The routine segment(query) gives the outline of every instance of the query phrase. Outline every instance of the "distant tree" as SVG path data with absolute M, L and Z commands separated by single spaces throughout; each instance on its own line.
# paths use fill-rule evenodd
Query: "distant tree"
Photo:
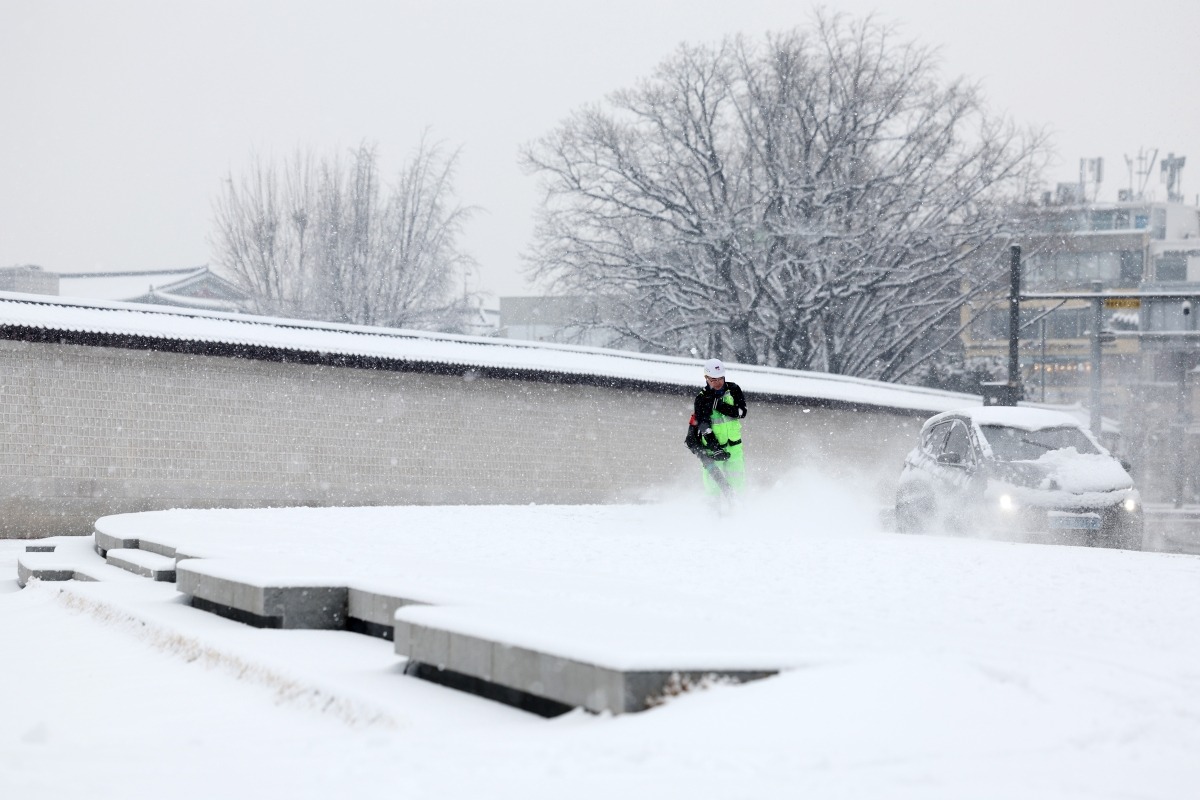
M 281 167 L 255 157 L 244 175 L 229 176 L 215 204 L 214 262 L 254 298 L 258 312 L 357 324 L 451 330 L 461 323 L 468 298 L 460 291 L 462 274 L 473 263 L 458 247 L 457 239 L 471 210 L 454 202 L 453 176 L 458 154 L 443 158 L 440 148 L 423 143 L 388 186 L 381 177 L 375 148 L 362 145 L 346 157 L 319 158 L 299 152 Z
M 761 44 L 734 37 L 714 47 L 683 46 L 640 86 L 611 95 L 605 106 L 585 108 L 522 152 L 525 167 L 543 178 L 547 192 L 529 259 L 531 273 L 561 293 L 603 295 L 625 307 L 618 327 L 627 340 L 649 350 L 719 354 L 738 361 L 896 380 L 916 368 L 958 323 L 959 309 L 973 294 L 994 288 L 993 274 L 970 272 L 1007 232 L 1005 208 L 1031 188 L 1046 154 L 1045 138 L 987 114 L 975 88 L 961 81 L 939 82 L 932 52 L 912 43 L 897 42 L 887 26 L 817 13 L 813 28 L 768 36 Z

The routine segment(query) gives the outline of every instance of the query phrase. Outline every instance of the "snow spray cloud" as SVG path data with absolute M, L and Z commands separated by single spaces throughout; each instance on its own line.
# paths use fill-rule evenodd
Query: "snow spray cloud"
M 881 503 L 870 476 L 864 473 L 834 474 L 811 467 L 798 467 L 786 473 L 777 481 L 766 487 L 754 486 L 748 492 L 739 514 L 751 526 L 789 527 L 800 534 L 836 536 L 859 535 L 881 531 Z

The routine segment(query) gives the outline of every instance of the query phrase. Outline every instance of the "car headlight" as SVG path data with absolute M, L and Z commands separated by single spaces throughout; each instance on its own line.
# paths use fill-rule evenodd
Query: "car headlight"
M 1127 496 L 1122 503 L 1122 508 L 1127 512 L 1132 513 L 1138 510 L 1138 502 L 1136 498 L 1132 496 Z
M 1005 512 L 1011 512 L 1016 510 L 1017 505 L 1013 497 L 1008 494 L 1001 494 L 998 499 L 998 505 L 1001 510 Z

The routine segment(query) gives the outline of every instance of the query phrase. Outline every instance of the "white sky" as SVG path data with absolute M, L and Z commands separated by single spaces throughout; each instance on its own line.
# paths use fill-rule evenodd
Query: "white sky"
M 529 240 L 538 188 L 516 165 L 517 147 L 546 133 L 572 110 L 647 76 L 681 41 L 715 41 L 737 31 L 755 35 L 808 22 L 809 6 L 789 0 L 439 0 L 435 2 L 127 1 L 0 0 L 0 266 L 29 263 L 60 271 L 178 267 L 208 262 L 211 202 L 225 174 L 242 170 L 253 150 L 283 156 L 302 146 L 324 152 L 375 141 L 389 169 L 408 156 L 427 127 L 435 138 L 463 148 L 458 183 L 460 200 L 485 210 L 470 224 L 463 244 L 481 264 L 477 285 L 498 295 L 527 293 L 517 257 Z M 1061 156 L 1048 182 L 1077 180 L 1079 157 L 1106 159 L 1105 200 L 1129 183 L 1124 157 L 1143 147 L 1190 156 L 1181 187 L 1189 202 L 1200 192 L 1200 105 L 1191 97 L 1200 66 L 1200 4 L 1190 0 L 1143 0 L 1137 4 L 1086 0 L 890 0 L 830 0 L 825 7 L 860 14 L 877 8 L 907 36 L 941 48 L 945 73 L 978 79 L 993 105 L 1023 122 L 1052 129 Z M 1148 187 L 1165 197 L 1156 171 Z

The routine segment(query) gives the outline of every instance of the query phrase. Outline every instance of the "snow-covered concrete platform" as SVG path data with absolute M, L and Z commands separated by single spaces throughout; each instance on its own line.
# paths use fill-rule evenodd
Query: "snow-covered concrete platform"
M 128 791 L 129 752 L 137 753 L 144 785 L 240 796 L 252 768 L 259 793 L 328 796 L 343 788 L 347 774 L 381 776 L 373 786 L 416 785 L 418 794 L 460 797 L 520 793 L 535 783 L 547 793 L 600 798 L 643 795 L 648 785 L 695 797 L 788 796 L 963 798 L 989 793 L 997 797 L 1187 797 L 1200 780 L 1200 640 L 1193 634 L 1200 626 L 1200 560 L 1194 556 L 890 534 L 862 504 L 819 476 L 806 475 L 724 519 L 688 502 L 655 506 L 318 509 L 157 513 L 102 520 L 101 526 L 127 540 L 156 541 L 205 560 L 271 565 L 301 578 L 319 572 L 433 602 L 426 608 L 400 608 L 399 619 L 555 653 L 564 659 L 637 671 L 665 652 L 677 662 L 734 668 L 770 660 L 787 667 L 773 677 L 736 686 L 680 680 L 653 712 L 615 716 L 569 713 L 547 721 L 402 675 L 408 663 L 383 639 L 340 631 L 256 629 L 195 609 L 172 587 L 105 565 L 82 536 L 49 542 L 115 575 L 100 582 L 0 582 L 0 640 L 22 647 L 6 663 L 6 679 L 23 690 L 5 695 L 0 733 L 11 749 L 10 769 L 45 796 L 52 771 Z M 15 575 L 18 544 L 0 541 L 0 566 Z M 189 746 L 181 756 L 179 730 L 186 730 Z M 323 784 L 314 765 L 331 765 Z
M 356 630 L 387 638 L 395 631 L 395 653 L 416 664 L 571 705 L 616 712 L 640 709 L 666 692 L 669 681 L 743 680 L 824 663 L 844 632 L 823 624 L 835 600 L 820 591 L 822 572 L 846 569 L 838 560 L 849 557 L 863 584 L 895 581 L 897 567 L 887 559 L 900 556 L 911 580 L 937 580 L 945 595 L 936 603 L 912 603 L 907 582 L 894 588 L 894 598 L 866 615 L 904 621 L 897 631 L 942 618 L 982 590 L 968 579 L 983 557 L 1002 565 L 1023 545 L 895 536 L 881 531 L 875 510 L 812 474 L 752 499 L 741 513 L 725 519 L 709 514 L 703 504 L 685 502 L 655 506 L 534 506 L 283 509 L 156 512 L 103 518 L 97 523 L 96 548 L 131 545 L 176 556 L 180 589 L 195 606 L 263 627 Z M 1041 545 L 1029 561 L 1062 564 L 1064 550 L 1081 563 L 1114 556 Z M 941 560 L 963 558 L 962 573 L 947 583 L 947 566 L 914 562 L 913 554 L 927 550 Z M 1040 591 L 1027 574 L 1024 587 L 996 586 L 995 591 Z M 857 606 L 860 599 L 842 589 L 836 602 Z M 975 635 L 978 619 L 962 624 L 962 635 Z M 1113 596 L 1107 584 L 1089 591 Z M 1061 587 L 1063 575 L 1045 579 Z
M 694 594 L 677 609 L 628 608 L 643 593 L 614 572 L 592 573 L 590 569 L 662 535 L 682 548 L 700 541 L 686 532 L 691 523 L 705 519 L 706 506 L 680 505 L 666 512 L 650 507 L 557 507 L 294 509 L 246 511 L 180 511 L 107 517 L 96 523 L 95 550 L 109 559 L 145 564 L 148 559 L 174 559 L 177 588 L 197 608 L 263 628 L 353 630 L 395 640 L 395 652 L 412 662 L 567 706 L 619 713 L 644 709 L 669 692 L 707 682 L 742 682 L 769 676 L 799 663 L 795 655 L 775 646 L 768 631 L 745 620 L 710 620 L 697 625 L 693 612 L 703 619 L 711 600 Z M 540 528 L 529 542 L 532 519 L 556 519 L 552 532 Z M 593 550 L 598 532 L 615 549 L 599 558 Z M 487 534 L 484 517 L 506 532 L 502 535 Z M 563 568 L 538 568 L 539 560 L 563 561 Z M 496 553 L 509 542 L 527 555 Z
M 462 585 L 400 592 L 406 582 L 356 578 L 367 566 L 333 568 L 296 555 L 313 551 L 310 535 L 296 538 L 278 552 L 279 561 L 247 552 L 210 558 L 182 554 L 180 539 L 170 534 L 121 531 L 135 516 L 102 520 L 97 527 L 94 547 L 107 563 L 156 580 L 172 579 L 194 607 L 261 628 L 351 630 L 394 640 L 395 652 L 413 663 L 409 674 L 428 675 L 428 669 L 464 676 L 562 706 L 618 713 L 644 710 L 674 690 L 707 682 L 738 683 L 770 676 L 789 665 L 786 655 L 757 653 L 754 641 L 735 642 L 738 626 L 676 626 L 668 644 L 655 638 L 653 621 L 644 611 L 634 614 L 582 604 L 547 612 L 531 604 L 529 598 L 501 600 L 484 583 L 464 592 Z M 224 551 L 220 537 L 203 536 L 209 543 L 192 540 L 182 546 L 188 551 Z M 331 542 L 344 535 L 334 515 L 320 538 Z M 43 580 L 69 580 L 81 572 L 44 572 Z M 400 520 L 413 510 L 391 509 Z M 362 514 L 361 510 L 342 510 L 343 515 Z M 726 653 L 714 652 L 713 638 Z

